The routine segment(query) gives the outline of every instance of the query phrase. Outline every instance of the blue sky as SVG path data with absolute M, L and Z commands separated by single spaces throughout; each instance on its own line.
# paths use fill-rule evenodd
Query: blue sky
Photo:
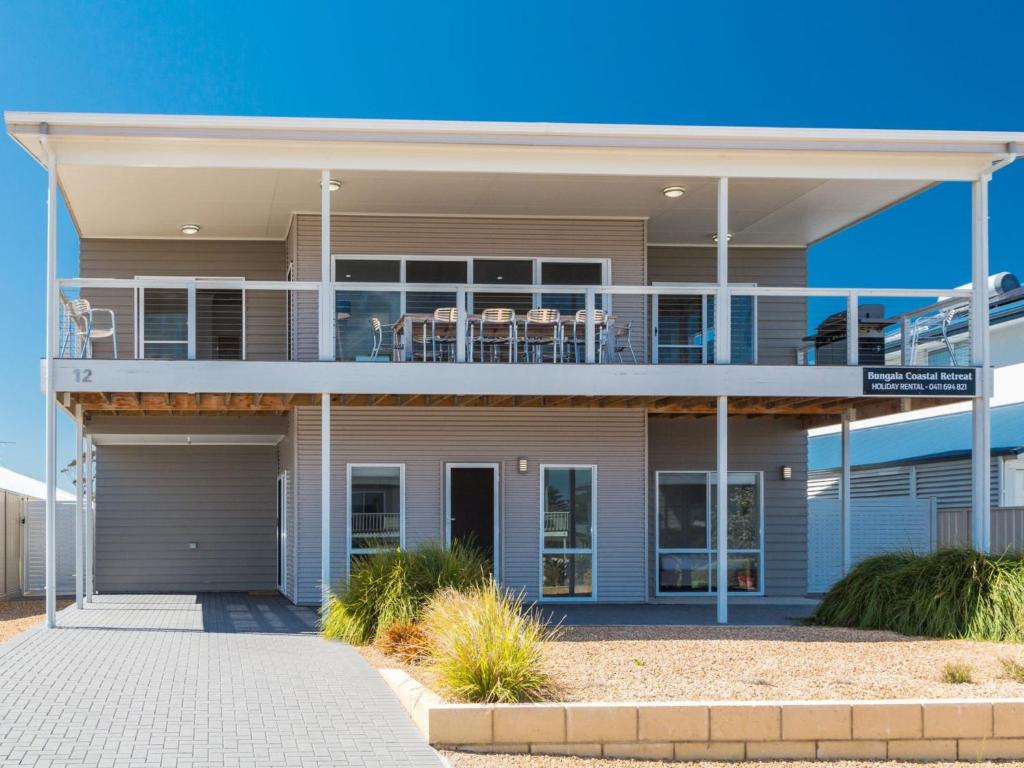
M 346 2 L 289 4 L 261 2 L 136 2 L 1 0 L 0 5 L 0 109 L 220 114 L 937 129 L 1024 130 L 1024 99 L 1018 98 L 1020 62 L 1004 29 L 1020 14 L 1016 2 L 697 3 L 683 0 L 638 2 Z M 43 349 L 45 173 L 5 136 L 0 141 L 0 258 L 5 329 L 0 334 L 0 442 L 0 464 L 42 477 L 42 405 L 37 364 Z M 969 280 L 969 191 L 962 185 L 939 188 L 812 249 L 812 285 L 898 286 L 955 285 Z M 1024 161 L 998 174 L 991 186 L 991 258 L 993 268 L 1024 272 L 1024 166 Z M 77 241 L 66 215 L 60 229 L 60 271 L 63 276 L 77 275 Z M 61 464 L 70 457 L 70 423 L 61 418 Z

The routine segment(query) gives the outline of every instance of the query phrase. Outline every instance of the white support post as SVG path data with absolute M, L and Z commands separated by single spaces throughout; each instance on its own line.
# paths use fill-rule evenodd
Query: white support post
M 44 426 L 46 498 L 45 505 L 45 568 L 46 580 L 45 591 L 46 625 L 49 629 L 56 627 L 56 424 L 57 409 L 54 376 L 54 358 L 57 348 L 57 161 L 50 149 L 45 130 L 42 137 L 48 156 L 47 227 L 46 308 L 45 391 L 45 411 Z
M 588 288 L 585 293 L 585 363 L 592 364 L 596 362 L 596 334 L 595 321 L 596 295 L 593 289 Z
M 319 295 L 319 360 L 330 361 L 335 359 L 335 344 L 336 324 L 333 292 L 332 288 L 331 241 L 330 170 L 322 170 L 321 175 L 321 280 Z
M 840 570 L 841 576 L 845 576 L 849 571 L 851 560 L 852 519 L 851 514 L 851 469 L 850 426 L 853 413 L 850 409 L 841 415 L 841 459 L 840 492 Z
M 321 565 L 322 609 L 326 611 L 331 584 L 331 508 L 331 411 L 330 394 L 322 392 L 321 399 Z
M 857 366 L 859 362 L 859 321 L 858 298 L 856 294 L 851 291 L 847 298 L 847 364 L 850 366 Z
M 728 210 L 729 192 L 729 178 L 720 178 L 718 184 L 717 239 L 717 285 L 714 322 L 715 326 L 715 364 L 727 364 L 731 362 L 731 299 L 729 289 L 728 253 L 729 237 L 729 214 Z
M 95 564 L 95 529 L 93 447 L 92 439 L 87 435 L 85 439 L 84 471 L 85 475 L 84 492 L 84 497 L 86 521 L 85 532 L 86 537 L 85 548 L 85 597 L 87 603 L 91 603 L 95 590 L 94 584 Z
M 456 362 L 462 363 L 466 362 L 467 342 L 467 324 L 468 320 L 467 305 L 467 295 L 465 287 L 461 285 L 457 287 L 456 302 L 457 315 L 456 336 Z
M 187 360 L 196 360 L 197 344 L 197 325 L 196 318 L 197 316 L 196 285 L 194 281 L 190 281 L 187 288 Z
M 716 539 L 717 557 L 717 623 L 728 624 L 728 404 L 728 397 L 720 395 L 717 399 L 716 426 L 716 451 L 717 455 L 716 468 L 717 480 L 716 493 L 717 535 Z
M 76 606 L 79 610 L 84 609 L 85 577 L 85 559 L 84 552 L 85 534 L 84 493 L 84 479 L 83 422 L 82 405 L 75 405 L 75 487 L 76 495 L 75 518 L 75 572 Z
M 976 395 L 972 402 L 972 547 L 986 553 L 990 548 L 991 485 L 990 466 L 991 459 L 990 388 L 989 317 L 988 287 L 989 273 L 988 236 L 988 175 L 972 183 L 972 288 L 970 322 L 970 333 L 972 365 L 977 369 Z

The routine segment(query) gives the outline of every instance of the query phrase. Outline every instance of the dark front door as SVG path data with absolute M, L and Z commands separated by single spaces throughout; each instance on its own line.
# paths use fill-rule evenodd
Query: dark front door
M 484 553 L 494 565 L 495 536 L 496 468 L 488 466 L 449 466 L 449 508 L 451 541 L 458 541 L 464 544 L 471 544 Z

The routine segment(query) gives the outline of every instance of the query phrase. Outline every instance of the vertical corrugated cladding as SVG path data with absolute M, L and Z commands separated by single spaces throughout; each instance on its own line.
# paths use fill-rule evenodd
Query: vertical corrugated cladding
M 734 416 L 729 418 L 729 471 L 764 471 L 764 551 L 766 596 L 793 596 L 806 594 L 807 521 L 807 436 L 798 420 Z M 715 471 L 716 424 L 714 419 L 691 417 L 668 418 L 651 416 L 649 426 L 650 509 L 652 573 L 656 572 L 653 551 L 657 521 L 655 471 Z M 782 480 L 780 469 L 785 465 L 793 468 L 792 480 Z
M 260 241 L 99 239 L 91 238 L 80 241 L 80 275 L 89 278 L 129 278 L 149 276 L 210 277 L 229 277 L 268 281 L 284 280 L 286 272 L 286 247 L 279 241 Z M 284 360 L 286 351 L 285 298 L 282 292 L 247 291 L 246 296 L 246 318 L 247 358 L 251 360 Z M 114 310 L 117 320 L 119 357 L 131 357 L 135 345 L 134 324 L 134 294 L 132 289 L 104 289 L 87 289 L 82 295 L 96 306 Z M 111 357 L 109 342 L 100 342 L 95 351 L 97 357 Z
M 527 258 L 605 258 L 611 261 L 611 282 L 626 285 L 645 284 L 645 222 L 641 219 L 576 219 L 572 218 L 334 215 L 331 219 L 331 249 L 333 254 L 500 256 Z M 315 281 L 320 280 L 320 217 L 315 214 L 300 214 L 295 217 L 297 280 Z M 310 360 L 317 358 L 316 329 L 316 296 L 297 297 L 297 359 Z M 644 345 L 644 299 L 638 296 L 622 296 L 614 298 L 614 309 L 617 316 L 634 322 L 633 341 L 638 355 L 642 356 Z
M 564 409 L 334 408 L 332 414 L 331 474 L 332 478 L 332 576 L 343 576 L 346 541 L 346 465 L 364 463 L 393 463 L 406 465 L 406 542 L 408 546 L 444 537 L 444 467 L 447 462 L 497 462 L 500 468 L 502 581 L 509 587 L 525 589 L 529 600 L 538 595 L 541 464 L 596 464 L 598 468 L 597 565 L 598 599 L 613 603 L 645 600 L 644 533 L 645 413 L 638 409 L 576 410 Z M 320 553 L 320 409 L 305 407 L 297 409 L 298 485 L 298 577 L 300 602 L 314 603 L 319 601 Z M 530 461 L 527 474 L 518 474 L 517 459 L 522 456 Z
M 762 364 L 795 364 L 797 350 L 806 334 L 806 299 L 801 297 L 759 297 L 757 302 L 758 314 L 758 362 Z M 729 279 L 731 283 L 755 284 L 759 286 L 802 287 L 807 285 L 807 250 L 803 248 L 734 248 L 729 249 Z M 715 247 L 651 246 L 648 250 L 648 279 L 652 282 L 713 282 L 718 279 Z

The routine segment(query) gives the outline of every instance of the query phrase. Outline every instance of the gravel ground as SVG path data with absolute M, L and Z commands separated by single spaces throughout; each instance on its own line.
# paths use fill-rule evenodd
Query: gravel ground
M 548 667 L 560 690 L 560 701 L 728 700 L 1019 697 L 1024 696 L 1024 685 L 1005 677 L 1001 659 L 1013 659 L 1024 665 L 1024 645 L 910 638 L 892 633 L 810 627 L 566 627 L 558 641 L 549 644 Z M 970 664 L 974 683 L 955 685 L 941 682 L 942 667 L 949 662 Z M 379 667 L 403 666 L 372 648 L 363 651 L 370 663 Z M 429 675 L 422 668 L 406 667 L 407 671 L 435 690 Z
M 500 755 L 496 754 L 476 755 L 465 753 L 441 752 L 453 768 L 649 768 L 690 767 L 699 765 L 703 768 L 736 768 L 740 765 L 744 768 L 843 768 L 861 768 L 872 766 L 883 768 L 921 768 L 921 763 L 839 761 L 831 762 L 788 762 L 700 763 L 660 762 L 625 760 L 611 760 L 588 758 L 556 757 L 533 755 Z M 1014 766 L 1024 766 L 1022 762 L 982 762 L 971 765 L 1007 768 Z M 928 763 L 929 768 L 962 768 L 964 763 L 941 763 Z
M 41 599 L 16 599 L 12 600 L 0 600 L 0 643 L 5 641 L 42 621 L 45 615 L 45 601 Z M 70 604 L 71 600 L 58 600 L 58 610 Z

